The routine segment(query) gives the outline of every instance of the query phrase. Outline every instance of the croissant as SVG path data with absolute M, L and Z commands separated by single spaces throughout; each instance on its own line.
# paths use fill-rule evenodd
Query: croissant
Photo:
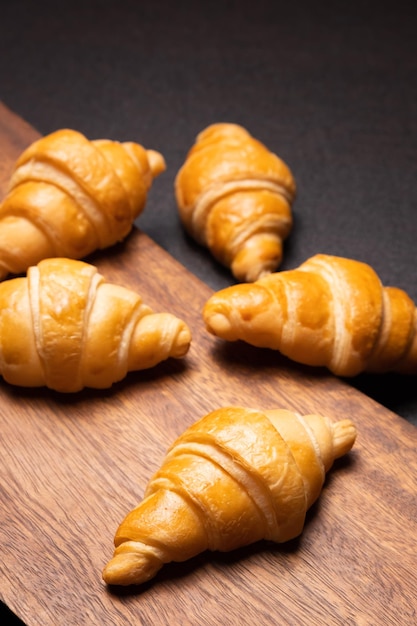
M 22 153 L 15 164 L 4 200 L 0 206 L 0 280 L 11 274 L 21 274 L 44 258 L 59 256 L 80 259 L 96 250 L 108 247 L 125 238 L 130 231 L 134 221 L 143 211 L 153 179 L 165 169 L 165 161 L 161 154 L 153 150 L 145 150 L 141 145 L 130 142 L 121 143 L 105 139 L 90 141 L 76 130 L 62 129 L 37 140 Z
M 308 365 L 326 367 L 336 375 L 351 377 L 363 372 L 381 373 L 391 371 L 407 374 L 417 374 L 417 316 L 415 304 L 405 291 L 395 287 L 384 287 L 375 271 L 366 263 L 330 255 L 318 254 L 307 260 L 296 269 L 271 274 L 250 285 L 235 285 L 219 291 L 211 296 L 204 306 L 202 314 L 207 331 L 227 341 L 242 340 L 255 346 L 276 349 L 294 361 Z
M 82 261 L 62 258 L 43 259 L 37 266 L 30 266 L 26 276 L 6 280 L 0 284 L 0 372 L 5 380 L 14 385 L 31 387 L 44 386 L 60 392 L 76 392 L 85 387 L 106 388 L 125 377 L 127 372 L 149 368 L 170 357 L 180 358 L 186 354 L 191 340 L 189 328 L 183 321 L 168 313 L 154 313 L 150 307 L 143 303 L 140 296 L 128 288 L 107 282 L 94 266 Z
M 281 264 L 283 253 L 283 242 L 290 233 L 292 226 L 291 206 L 295 196 L 295 183 L 292 173 L 284 162 L 259 141 L 254 138 L 242 127 L 236 124 L 220 123 L 209 126 L 198 135 L 175 179 L 175 192 L 180 218 L 186 231 L 201 245 L 207 247 L 216 259 L 230 270 L 238 281 L 251 282 L 263 275 L 275 270 Z
M 353 445 L 356 435 L 355 427 L 349 419 L 333 423 L 328 418 L 318 415 L 303 416 L 284 409 L 262 411 L 241 407 L 225 407 L 213 411 L 188 428 L 170 448 L 161 466 L 149 481 L 142 502 L 127 515 L 115 533 L 115 553 L 104 569 L 103 578 L 106 583 L 120 585 L 140 584 L 152 578 L 165 562 L 184 561 L 206 550 L 230 551 L 264 539 L 276 542 L 285 542 L 298 536 L 303 530 L 306 512 L 320 494 L 327 472 L 335 459 L 347 453 Z

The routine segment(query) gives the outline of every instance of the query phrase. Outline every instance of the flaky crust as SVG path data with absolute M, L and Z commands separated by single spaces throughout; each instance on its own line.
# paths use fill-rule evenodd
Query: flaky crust
M 244 407 L 223 407 L 208 414 L 185 431 L 170 448 L 160 467 L 149 482 L 142 502 L 126 516 L 116 531 L 114 556 L 105 567 L 103 577 L 107 583 L 121 585 L 140 584 L 153 577 L 163 564 L 170 561 L 184 561 L 207 549 L 227 551 L 264 539 L 282 543 L 302 533 L 306 511 L 319 496 L 328 470 L 335 459 L 349 451 L 355 441 L 356 431 L 350 419 L 333 423 L 326 417 L 318 415 L 302 416 L 290 411 L 279 409 L 264 412 Z
M 60 392 L 76 392 L 85 387 L 106 388 L 125 377 L 127 372 L 148 368 L 170 357 L 181 358 L 187 353 L 192 338 L 186 323 L 169 313 L 155 313 L 142 300 L 139 294 L 125 287 L 107 282 L 94 266 L 81 261 L 62 258 L 44 260 L 28 269 L 27 277 L 8 280 L 0 284 L 0 374 L 11 384 L 30 387 L 45 386 Z
M 282 261 L 282 245 L 292 227 L 291 205 L 295 195 L 295 182 L 290 170 L 282 160 L 240 126 L 235 124 L 220 123 L 209 126 L 199 134 L 175 180 L 175 192 L 180 217 L 185 228 L 196 241 L 208 248 L 216 259 L 229 268 L 239 281 L 251 282 L 260 276 L 276 269 Z
M 221 338 L 230 341 L 242 340 L 255 346 L 276 349 L 295 361 L 309 365 L 326 367 L 339 376 L 354 376 L 364 371 L 377 372 L 394 371 L 412 374 L 417 373 L 417 318 L 415 304 L 403 290 L 392 287 L 384 287 L 374 270 L 367 264 L 350 259 L 320 254 L 312 257 L 296 269 L 272 274 L 251 285 L 235 285 L 214 294 L 206 303 L 203 310 L 203 317 L 208 331 Z
M 121 143 L 104 139 L 91 141 L 78 131 L 62 129 L 37 140 L 22 153 L 15 164 L 6 195 L 0 207 L 0 280 L 10 274 L 21 274 L 44 258 L 58 256 L 80 259 L 97 249 L 108 247 L 125 238 L 130 231 L 134 221 L 144 209 L 148 192 L 154 178 L 165 169 L 164 159 L 158 152 L 144 149 L 141 145 L 130 142 Z

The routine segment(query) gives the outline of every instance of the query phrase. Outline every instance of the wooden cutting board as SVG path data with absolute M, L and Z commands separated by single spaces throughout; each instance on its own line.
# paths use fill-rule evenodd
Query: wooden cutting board
M 144 624 L 161 625 L 242 625 L 287 624 L 300 626 L 416 624 L 417 454 L 417 428 L 326 372 L 302 368 L 273 353 L 238 344 L 223 344 L 207 334 L 201 322 L 201 308 L 212 291 L 136 228 L 124 243 L 90 258 L 107 278 L 137 290 L 154 309 L 171 311 L 188 322 L 194 337 L 186 360 L 167 362 L 151 370 L 133 375 L 107 392 L 87 391 L 68 397 L 44 389 L 28 390 L 12 387 L 0 380 L 1 501 L 1 598 L 28 626 Z M 140 588 L 111 592 L 101 580 L 101 570 L 113 553 L 113 535 L 120 521 L 142 496 L 146 482 L 160 462 L 168 446 L 187 426 L 216 407 L 234 404 L 263 408 L 286 407 L 303 413 L 321 412 L 335 419 L 350 417 L 356 423 L 359 435 L 353 451 L 332 468 L 319 502 L 310 512 L 301 538 L 280 547 L 264 542 L 228 554 L 206 553 L 186 563 L 167 565 L 153 581 Z M 0 103 L 0 190 L 3 197 L 14 159 L 39 134 Z

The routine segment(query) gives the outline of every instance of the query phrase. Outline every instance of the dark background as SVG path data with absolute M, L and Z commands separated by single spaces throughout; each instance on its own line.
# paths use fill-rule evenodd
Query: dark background
M 342 255 L 367 262 L 375 268 L 384 283 L 401 287 L 417 302 L 416 248 L 417 230 L 417 3 L 412 1 L 284 2 L 270 0 L 213 2 L 109 0 L 95 1 L 5 0 L 0 10 L 0 99 L 45 135 L 63 126 L 77 129 L 90 137 L 137 141 L 164 154 L 169 169 L 156 180 L 137 226 L 215 290 L 232 283 L 232 276 L 185 236 L 179 222 L 173 192 L 173 180 L 198 132 L 213 122 L 226 121 L 240 123 L 290 165 L 298 185 L 292 234 L 285 244 L 283 270 L 293 268 L 317 252 Z M 417 395 L 413 377 L 364 375 L 349 382 L 405 418 L 417 423 Z
M 212 1 L 89 1 L 5 0 L 0 7 L 0 99 L 44 135 L 64 126 L 77 129 L 92 139 L 104 137 L 120 140 L 133 140 L 164 153 L 168 169 L 155 183 L 137 226 L 215 290 L 232 283 L 232 276 L 185 236 L 178 219 L 173 192 L 173 180 L 198 132 L 213 122 L 226 121 L 240 123 L 288 163 L 298 183 L 293 232 L 286 244 L 282 269 L 293 268 L 317 252 L 348 256 L 371 264 L 385 283 L 404 288 L 417 303 L 416 247 L 417 231 L 417 2 L 354 1 L 350 2 Z M 361 376 L 349 382 L 404 418 L 417 424 L 417 395 L 413 378 L 389 375 Z

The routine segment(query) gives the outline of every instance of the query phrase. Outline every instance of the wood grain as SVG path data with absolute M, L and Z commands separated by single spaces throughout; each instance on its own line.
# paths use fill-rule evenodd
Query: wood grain
M 18 389 L 0 381 L 1 502 L 1 598 L 28 626 L 68 624 L 217 625 L 249 624 L 346 625 L 402 625 L 416 623 L 417 456 L 415 427 L 326 372 L 300 367 L 269 351 L 238 344 L 225 345 L 206 334 L 201 322 L 201 308 L 212 291 L 163 251 L 137 227 L 124 243 L 90 258 L 109 279 L 136 289 L 155 310 L 168 310 L 188 321 L 194 335 L 190 352 L 184 361 L 163 363 L 152 370 L 132 375 L 106 392 L 85 391 L 69 397 L 47 391 Z M 288 407 L 304 413 L 320 411 L 335 419 L 351 417 L 360 432 L 352 453 L 334 466 L 318 503 L 310 512 L 301 538 L 280 547 L 263 542 L 229 554 L 203 554 L 187 563 L 167 565 L 149 585 L 116 593 L 107 589 L 101 578 L 101 570 L 113 552 L 113 535 L 121 519 L 141 498 L 147 480 L 158 465 L 171 441 L 196 419 L 216 407 L 233 403 L 259 408 Z M 0 103 L 0 190 L 3 195 L 13 162 L 23 148 L 38 136 L 36 131 Z

